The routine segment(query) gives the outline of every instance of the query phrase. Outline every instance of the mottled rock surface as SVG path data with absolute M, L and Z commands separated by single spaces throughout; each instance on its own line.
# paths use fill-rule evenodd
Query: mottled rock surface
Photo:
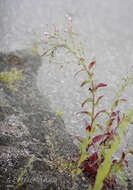
M 77 153 L 77 149 L 73 142 L 72 137 L 66 132 L 64 123 L 62 119 L 51 111 L 49 107 L 49 103 L 47 99 L 41 97 L 37 88 L 36 87 L 36 73 L 41 63 L 40 59 L 41 58 L 31 54 L 27 51 L 21 51 L 13 52 L 7 55 L 5 54 L 0 54 L 0 69 L 1 71 L 7 68 L 9 69 L 15 66 L 19 69 L 23 69 L 23 81 L 19 81 L 17 85 L 19 91 L 15 92 L 7 88 L 4 84 L 0 83 L 0 156 L 0 190 L 13 190 L 17 184 L 18 177 L 33 155 L 34 155 L 34 160 L 26 172 L 22 179 L 22 186 L 16 189 L 30 190 L 37 189 L 39 190 L 72 189 L 72 177 L 59 170 L 57 162 L 60 159 L 64 159 L 73 156 Z M 76 184 L 75 189 L 86 189 L 87 187 L 80 179 Z M 17 56 L 23 64 L 13 61 L 11 63 L 11 57 Z

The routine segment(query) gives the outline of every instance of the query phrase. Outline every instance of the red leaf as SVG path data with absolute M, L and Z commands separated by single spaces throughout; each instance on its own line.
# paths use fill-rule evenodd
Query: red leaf
M 117 113 L 113 112 L 111 113 L 111 117 L 113 117 L 117 115 L 115 114 Z
M 107 125 L 110 126 L 112 125 L 114 120 L 116 119 L 114 118 L 112 119 L 111 119 L 109 124 Z
M 89 148 L 99 141 L 103 138 L 104 138 L 106 134 L 102 135 L 99 135 L 95 137 L 92 139 L 92 143 L 89 144 L 88 147 Z
M 107 86 L 107 84 L 101 83 L 100 83 L 96 86 L 96 91 L 99 87 L 103 87 Z
M 88 114 L 89 116 L 90 112 L 86 111 L 82 111 L 80 112 L 75 113 L 78 114 Z
M 128 150 L 128 153 L 133 154 L 133 151 L 132 150 Z
M 100 113 L 106 112 L 106 110 L 103 110 L 99 111 L 95 116 L 95 120 L 97 118 Z
M 120 122 L 120 118 L 118 114 L 117 119 L 117 126 Z
M 98 159 L 98 155 L 97 152 L 95 152 L 89 157 L 88 158 L 89 161 L 93 161 L 93 162 L 97 160 Z
M 95 144 L 95 143 L 99 141 L 103 138 L 105 137 L 105 133 L 104 135 L 99 135 L 93 138 L 92 142 Z
M 88 71 L 89 70 L 96 64 L 96 61 L 94 61 L 90 63 L 88 67 Z
M 116 100 L 115 103 L 115 107 L 117 107 L 118 106 L 118 102 L 120 101 Z
M 124 160 L 125 156 L 125 153 L 123 151 L 121 158 L 121 160 Z
M 89 133 L 92 129 L 92 126 L 88 125 L 86 128 L 87 131 L 88 129 Z
M 103 96 L 102 96 L 98 97 L 98 98 L 95 104 L 97 105 L 99 102 L 101 98 L 102 100 Z
M 117 160 L 113 160 L 112 163 L 114 164 L 119 162 Z

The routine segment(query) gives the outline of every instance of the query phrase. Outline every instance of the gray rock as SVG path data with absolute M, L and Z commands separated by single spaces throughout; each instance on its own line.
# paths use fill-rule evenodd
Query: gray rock
M 41 63 L 40 59 L 41 58 L 31 54 L 27 51 L 13 52 L 9 54 L 0 54 L 0 65 L 4 65 L 3 68 L 16 66 L 19 69 L 24 69 L 23 76 L 24 80 L 19 82 L 18 88 L 18 92 L 14 92 L 6 87 L 3 83 L 0 84 L 3 89 L 0 93 L 1 97 L 1 101 L 6 103 L 4 108 L 2 104 L 0 112 L 4 115 L 0 122 L 0 190 L 11 190 L 15 188 L 17 184 L 17 179 L 21 172 L 27 164 L 32 156 L 34 154 L 34 160 L 27 170 L 25 174 L 22 179 L 22 185 L 16 189 L 25 189 L 31 190 L 35 189 L 42 190 L 68 189 L 68 190 L 72 189 L 72 177 L 66 173 L 58 169 L 58 165 L 56 162 L 57 158 L 64 159 L 70 157 L 74 157 L 78 151 L 77 147 L 73 144 L 73 140 L 71 136 L 66 132 L 64 123 L 62 119 L 50 110 L 49 101 L 40 95 L 38 90 L 36 86 L 36 73 Z M 18 56 L 23 61 L 23 65 L 18 65 L 13 63 L 9 63 L 9 55 Z M 86 189 L 87 187 L 80 178 L 76 183 L 77 185 L 76 189 L 79 189 L 79 184 L 81 189 Z M 51 166 L 53 162 L 55 165 Z

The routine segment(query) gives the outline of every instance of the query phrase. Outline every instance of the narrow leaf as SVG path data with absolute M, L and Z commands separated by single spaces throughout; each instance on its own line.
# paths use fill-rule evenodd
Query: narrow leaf
M 125 99 L 120 99 L 119 102 L 124 102 L 128 100 Z
M 111 119 L 108 125 L 108 126 L 112 126 L 113 122 L 115 119 L 113 119 L 115 118 Z
M 86 80 L 82 82 L 80 86 L 81 87 L 82 87 L 88 83 L 92 82 L 90 81 L 92 80 Z
M 87 102 L 92 102 L 94 100 L 91 98 L 87 98 L 82 104 L 81 106 L 83 107 Z
M 96 90 L 101 87 L 106 87 L 107 85 L 108 84 L 100 83 L 96 86 Z
M 125 99 L 119 99 L 115 100 L 111 107 L 111 111 L 112 111 L 117 107 L 119 102 L 124 102 L 128 100 Z
M 98 99 L 96 101 L 95 106 L 99 104 L 99 101 L 104 97 L 102 96 L 98 97 Z
M 94 61 L 90 63 L 88 67 L 88 71 L 89 70 L 96 64 L 96 61 Z
M 92 139 L 92 143 L 89 144 L 88 147 L 89 148 L 102 139 L 107 135 L 105 134 L 101 135 L 99 135 L 95 137 Z
M 116 112 L 112 112 L 111 115 L 111 117 L 115 117 L 117 115 Z
M 91 112 L 86 111 L 82 111 L 75 114 L 86 114 L 90 116 L 92 119 L 93 117 L 93 116 Z
M 125 158 L 125 153 L 123 151 L 121 159 L 122 160 L 126 159 Z
M 133 150 L 128 150 L 127 154 L 128 153 L 133 154 Z
M 89 133 L 92 129 L 92 126 L 90 125 L 89 124 L 86 128 L 87 131 L 88 129 Z
M 106 112 L 106 110 L 102 110 L 100 111 L 96 114 L 94 118 L 96 119 L 100 113 L 102 113 Z
M 81 72 L 86 70 L 84 69 L 80 69 L 82 70 L 77 71 L 74 76 L 75 77 Z
M 120 116 L 118 114 L 117 119 L 117 125 L 119 125 L 120 121 Z
M 93 138 L 92 142 L 95 144 L 96 143 L 105 137 L 106 134 L 102 135 L 99 135 Z

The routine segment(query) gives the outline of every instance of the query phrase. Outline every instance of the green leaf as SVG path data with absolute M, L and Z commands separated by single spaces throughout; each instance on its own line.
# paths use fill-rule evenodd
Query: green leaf
M 105 151 L 105 147 L 103 147 L 105 155 L 104 153 L 104 159 L 103 163 L 99 166 L 98 171 L 96 178 L 95 184 L 94 185 L 94 189 L 92 190 L 101 190 L 103 186 L 103 182 L 106 177 L 107 177 L 111 167 L 112 163 L 111 159 L 113 155 L 116 151 L 120 145 L 120 143 L 123 137 L 122 135 L 124 134 L 126 128 L 130 122 L 133 117 L 133 110 L 131 110 L 128 115 L 124 118 L 123 119 L 121 125 L 119 126 L 120 132 L 119 130 L 119 135 L 113 138 L 115 139 L 110 143 L 110 149 L 109 149 Z
M 110 113 L 106 111 L 106 112 L 103 113 L 107 115 L 110 117 Z
M 81 106 L 83 107 L 87 102 L 93 102 L 93 99 L 91 98 L 87 98 L 82 104 Z
M 76 172 L 77 175 L 79 175 L 83 172 L 82 171 L 79 167 Z
M 80 167 L 81 163 L 85 160 L 86 160 L 87 156 L 88 158 L 88 153 L 84 152 L 81 156 L 80 159 L 78 163 L 78 167 Z
M 105 126 L 108 126 L 110 122 L 110 118 L 109 120 L 107 120 L 105 124 L 107 125 Z
M 25 167 L 24 169 L 20 174 L 17 180 L 17 183 L 20 184 L 22 180 L 22 179 L 26 172 L 28 168 L 29 168 L 33 161 L 35 157 L 34 155 L 33 155 L 28 162 L 28 163 Z
M 82 87 L 88 83 L 92 82 L 90 81 L 92 80 L 86 80 L 82 82 L 80 86 Z
M 92 190 L 92 188 L 90 184 L 88 190 Z

